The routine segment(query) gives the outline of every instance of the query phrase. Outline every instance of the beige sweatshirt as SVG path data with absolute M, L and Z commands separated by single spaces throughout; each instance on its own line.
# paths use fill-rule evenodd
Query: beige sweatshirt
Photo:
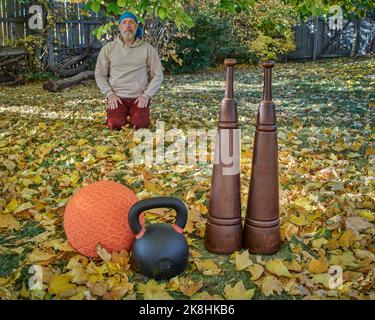
M 150 97 L 154 96 L 159 89 L 164 78 L 161 63 L 156 49 L 150 44 L 142 39 L 138 38 L 131 46 L 127 47 L 124 45 L 119 35 L 113 40 L 101 48 L 96 64 L 95 71 L 95 78 L 100 91 L 107 97 L 114 93 L 120 97 L 134 98 L 143 94 Z M 148 70 L 152 80 L 148 83 Z

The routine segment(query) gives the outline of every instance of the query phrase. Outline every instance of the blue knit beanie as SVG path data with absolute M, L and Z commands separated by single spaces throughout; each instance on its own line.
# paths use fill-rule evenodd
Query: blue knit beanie
M 124 12 L 120 17 L 118 21 L 119 21 L 119 23 L 123 22 L 121 21 L 127 18 L 133 19 L 138 25 L 138 28 L 136 32 L 136 38 L 138 38 L 143 36 L 143 32 L 141 27 L 137 18 L 133 13 L 129 12 Z

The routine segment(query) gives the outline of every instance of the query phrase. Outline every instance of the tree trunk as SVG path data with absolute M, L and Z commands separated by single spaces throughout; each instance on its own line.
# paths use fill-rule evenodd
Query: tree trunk
M 85 71 L 72 77 L 60 80 L 52 81 L 53 80 L 48 81 L 43 84 L 43 89 L 54 92 L 56 92 L 68 87 L 78 84 L 83 81 L 86 80 L 91 79 L 95 79 L 95 72 L 93 71 Z
M 17 78 L 17 79 L 6 76 L 0 76 L 0 86 L 10 86 L 18 84 L 25 84 L 25 79 L 21 78 Z
M 0 48 L 0 57 L 7 56 L 12 56 L 23 55 L 25 54 L 25 50 L 22 48 L 2 47 L 4 48 Z

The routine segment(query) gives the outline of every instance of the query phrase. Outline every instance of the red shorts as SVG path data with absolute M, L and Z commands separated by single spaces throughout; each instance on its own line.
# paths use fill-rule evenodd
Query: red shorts
M 149 107 L 151 99 L 146 108 L 138 108 L 137 103 L 135 103 L 136 98 L 120 98 L 122 103 L 118 103 L 118 108 L 112 110 L 107 108 L 107 125 L 111 130 L 115 129 L 119 129 L 123 126 L 128 122 L 127 117 L 129 116 L 130 120 L 130 124 L 133 128 L 137 129 L 142 128 L 147 128 L 150 124 L 150 109 Z

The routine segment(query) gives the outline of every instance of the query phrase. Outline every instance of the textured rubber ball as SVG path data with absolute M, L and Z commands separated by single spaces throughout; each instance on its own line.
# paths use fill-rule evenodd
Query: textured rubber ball
M 64 227 L 67 238 L 72 247 L 82 254 L 89 257 L 97 257 L 96 247 L 99 244 L 109 252 L 125 250 L 131 251 L 134 241 L 134 236 L 128 225 L 128 215 L 130 207 L 139 200 L 132 190 L 121 184 L 108 180 L 102 180 L 88 185 L 77 191 L 69 200 L 64 215 Z M 144 222 L 143 216 L 141 222 Z

